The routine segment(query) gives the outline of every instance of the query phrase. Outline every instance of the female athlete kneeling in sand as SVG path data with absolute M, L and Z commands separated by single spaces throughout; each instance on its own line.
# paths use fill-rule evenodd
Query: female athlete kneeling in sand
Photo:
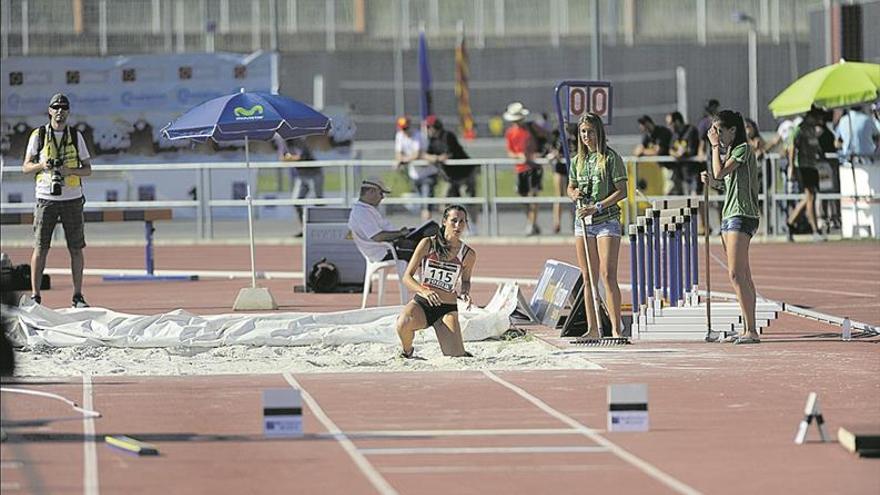
M 457 298 L 470 305 L 470 279 L 476 259 L 475 251 L 465 244 L 460 237 L 467 227 L 467 212 L 461 205 L 451 205 L 444 210 L 440 232 L 433 237 L 422 239 L 416 248 L 404 275 L 404 282 L 408 289 L 416 293 L 412 301 L 407 304 L 397 322 L 397 331 L 402 344 L 402 357 L 413 358 L 413 343 L 415 332 L 433 325 L 444 356 L 471 356 L 464 348 L 458 316 Z M 460 292 L 456 294 L 456 283 L 461 279 Z M 413 277 L 419 269 L 421 283 Z

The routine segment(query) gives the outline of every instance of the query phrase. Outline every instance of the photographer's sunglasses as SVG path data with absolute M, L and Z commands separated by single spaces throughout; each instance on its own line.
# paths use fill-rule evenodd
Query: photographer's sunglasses
M 54 106 L 49 107 L 56 110 L 69 110 L 69 106 L 66 106 L 56 105 Z

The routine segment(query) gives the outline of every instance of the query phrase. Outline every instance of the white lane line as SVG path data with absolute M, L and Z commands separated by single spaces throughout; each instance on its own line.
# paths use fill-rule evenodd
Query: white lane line
M 313 414 L 339 443 L 379 493 L 385 495 L 398 495 L 396 491 L 360 452 L 347 435 L 338 428 L 313 398 L 295 379 L 290 372 L 284 372 L 283 376 L 290 386 L 300 391 L 303 399 Z
M 578 422 L 572 418 L 556 410 L 536 397 L 517 386 L 502 379 L 490 371 L 484 369 L 483 373 L 492 380 L 511 390 L 540 409 L 584 435 L 649 476 L 654 478 L 678 493 L 689 495 L 699 495 L 701 492 L 667 474 L 651 464 L 620 447 L 602 436 L 594 430 Z
M 407 448 L 360 448 L 360 452 L 365 455 L 447 455 L 470 454 L 531 454 L 554 453 L 604 453 L 609 451 L 606 447 L 587 446 L 535 446 L 531 447 L 469 447 Z
M 19 482 L 8 482 L 2 481 L 4 482 L 0 482 L 0 491 L 17 491 L 21 489 L 21 486 Z
M 513 436 L 546 435 L 579 435 L 580 433 L 567 428 L 563 428 L 555 429 L 550 428 L 546 429 L 474 429 L 452 430 L 379 430 L 349 431 L 345 433 L 351 438 L 368 437 L 418 437 L 422 436 L 429 437 L 468 436 Z
M 487 466 L 483 465 L 477 466 L 442 465 L 385 467 L 380 470 L 384 473 L 395 474 L 455 474 L 476 473 L 483 474 L 491 472 L 501 472 L 505 473 L 518 472 L 574 472 L 597 471 L 605 472 L 623 469 L 620 465 L 592 464 L 571 464 L 567 465 L 547 464 L 535 464 L 523 465 L 513 464 L 497 466 Z
M 83 417 L 83 423 L 84 441 L 83 445 L 84 463 L 84 484 L 83 489 L 85 495 L 100 495 L 99 484 L 95 432 L 94 416 Z M 92 382 L 91 377 L 87 372 L 83 376 L 83 409 L 91 411 L 93 408 Z

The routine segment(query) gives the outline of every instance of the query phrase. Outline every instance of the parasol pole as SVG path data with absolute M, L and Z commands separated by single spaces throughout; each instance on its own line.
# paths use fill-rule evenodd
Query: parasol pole
M 845 150 L 845 154 L 850 164 L 853 181 L 853 207 L 854 221 L 855 223 L 853 233 L 854 238 L 861 238 L 861 229 L 859 217 L 859 199 L 857 181 L 855 166 L 854 154 L 852 151 L 852 146 L 854 137 L 853 132 L 851 109 L 847 107 L 845 115 L 847 117 L 849 132 L 849 140 L 847 144 L 847 149 Z
M 247 176 L 246 196 L 248 219 L 250 254 L 251 268 L 252 288 L 256 288 L 255 259 L 255 245 L 254 238 L 253 215 L 253 209 L 251 191 L 251 183 L 249 152 L 249 140 L 248 136 L 245 136 L 245 152 Z

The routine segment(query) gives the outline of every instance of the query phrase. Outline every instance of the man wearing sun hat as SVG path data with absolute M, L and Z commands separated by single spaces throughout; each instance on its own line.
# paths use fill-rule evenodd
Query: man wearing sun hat
M 504 120 L 512 124 L 505 133 L 506 144 L 508 156 L 519 161 L 514 165 L 517 176 L 516 190 L 521 197 L 535 197 L 541 192 L 542 172 L 541 165 L 535 162 L 538 153 L 537 140 L 529 128 L 526 118 L 530 112 L 520 101 L 509 104 L 503 116 Z M 538 204 L 527 204 L 526 209 L 527 224 L 525 234 L 529 236 L 539 234 L 540 230 L 537 225 Z
M 433 221 L 427 222 L 415 230 L 405 227 L 397 228 L 379 211 L 378 206 L 387 194 L 391 191 L 380 178 L 370 177 L 362 181 L 360 189 L 359 199 L 352 206 L 348 222 L 348 227 L 356 237 L 362 240 L 369 240 L 377 243 L 384 242 L 390 242 L 394 244 L 399 260 L 408 261 L 412 255 L 415 247 L 420 239 L 426 236 L 433 235 L 439 230 L 439 226 Z M 379 261 L 392 259 L 391 254 L 384 245 L 358 242 L 358 248 L 372 261 Z

